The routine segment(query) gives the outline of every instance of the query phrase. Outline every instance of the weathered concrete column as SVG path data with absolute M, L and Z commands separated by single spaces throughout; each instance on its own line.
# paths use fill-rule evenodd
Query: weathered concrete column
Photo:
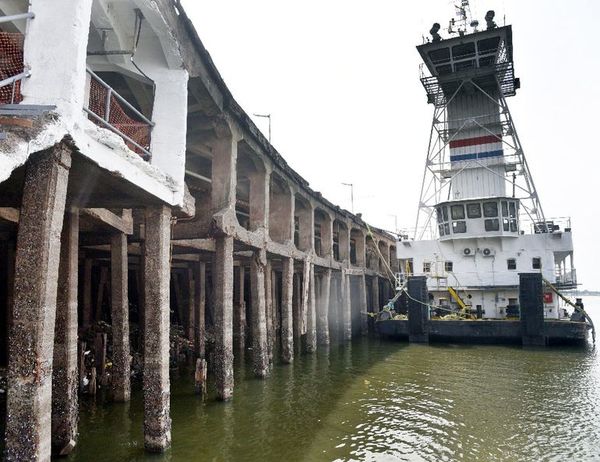
M 301 340 L 303 324 L 302 309 L 302 286 L 301 281 L 300 274 L 294 272 L 293 279 L 294 279 L 293 286 L 293 297 L 292 301 L 293 317 L 293 325 L 294 345 L 301 346 Z
M 240 264 L 238 268 L 238 273 L 237 284 L 235 284 L 234 301 L 234 336 L 237 340 L 238 348 L 242 350 L 245 348 L 246 338 L 246 314 L 245 291 L 245 270 L 244 266 Z
M 261 378 L 268 377 L 270 366 L 268 351 L 266 308 L 266 287 L 265 282 L 267 265 L 266 258 L 266 253 L 263 249 L 254 252 L 251 262 L 250 270 L 251 284 L 252 342 L 253 372 L 256 376 Z
M 92 288 L 91 284 L 92 272 L 93 260 L 90 258 L 85 258 L 84 262 L 83 281 L 83 294 L 82 323 L 84 328 L 88 327 L 92 321 Z
M 60 238 L 63 222 L 71 155 L 70 151 L 62 144 L 31 159 L 26 169 L 17 241 L 14 283 L 12 321 L 9 333 L 9 358 L 5 456 L 7 461 L 49 460 L 51 455 L 51 406 L 52 368 L 60 247 Z
M 309 263 L 310 267 L 309 276 L 309 295 L 307 307 L 308 308 L 307 315 L 307 326 L 305 350 L 308 353 L 314 353 L 317 348 L 316 316 L 316 301 L 315 278 L 315 272 L 313 263 Z
M 196 296 L 195 300 L 197 304 L 196 308 L 195 325 L 195 337 L 194 344 L 197 357 L 201 359 L 205 359 L 206 352 L 205 348 L 206 342 L 205 313 L 206 309 L 206 266 L 205 262 L 199 261 L 196 265 L 196 274 L 194 279 L 195 285 L 195 292 Z
M 293 297 L 294 262 L 293 258 L 287 258 L 283 260 L 282 281 L 281 337 L 282 352 L 281 354 L 283 363 L 291 363 L 293 360 L 294 352 Z
M 342 337 L 344 341 L 349 341 L 352 337 L 352 322 L 351 299 L 350 275 L 342 273 L 341 281 L 342 299 L 342 305 L 341 309 L 342 313 Z
M 267 354 L 270 366 L 273 364 L 273 351 L 274 341 L 273 336 L 274 332 L 273 319 L 273 307 L 274 303 L 273 294 L 273 274 L 271 262 L 270 262 L 267 257 L 266 262 L 264 278 L 265 296 L 266 329 L 267 349 Z
M 379 285 L 379 279 L 377 276 L 373 276 L 371 283 L 372 297 L 370 311 L 375 312 L 380 312 L 381 308 L 379 300 L 380 300 Z
M 319 345 L 330 345 L 329 320 L 330 294 L 331 282 L 331 269 L 328 268 L 321 277 L 320 292 L 318 299 L 317 335 L 317 340 Z
M 214 366 L 217 395 L 220 400 L 227 400 L 232 397 L 234 384 L 233 367 L 233 238 L 229 236 L 216 238 L 216 250 L 214 256 L 215 261 L 213 278 L 214 290 L 214 312 L 215 350 L 215 362 Z
M 129 329 L 128 269 L 127 237 L 123 232 L 111 236 L 111 307 L 113 350 L 112 360 L 113 364 L 111 377 L 113 399 L 118 402 L 130 401 L 130 381 L 131 363 Z
M 77 435 L 78 411 L 78 302 L 77 298 L 78 282 L 79 213 L 77 209 L 66 211 L 61 239 L 60 258 L 56 307 L 56 314 L 52 387 L 52 452 L 57 455 L 68 455 L 76 445 Z
M 191 342 L 195 343 L 196 333 L 196 309 L 197 305 L 196 300 L 196 292 L 195 290 L 196 286 L 195 279 L 196 275 L 193 266 L 188 267 L 187 270 L 188 296 L 188 338 Z
M 368 310 L 368 306 L 366 284 L 366 277 L 364 274 L 360 276 L 359 284 L 360 304 L 360 313 L 361 331 L 362 335 L 366 335 L 368 332 L 368 319 L 369 319 L 367 314 Z
M 171 210 L 164 206 L 146 207 L 145 218 L 145 235 L 144 276 L 145 287 L 144 306 L 144 363 L 143 378 L 144 400 L 144 445 L 147 451 L 161 452 L 170 446 L 171 438 L 169 360 L 170 307 L 170 231 Z

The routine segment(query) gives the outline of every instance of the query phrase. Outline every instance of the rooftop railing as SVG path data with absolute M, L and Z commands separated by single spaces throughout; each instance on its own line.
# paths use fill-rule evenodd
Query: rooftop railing
M 120 136 L 128 147 L 147 161 L 151 156 L 150 147 L 151 131 L 155 124 L 145 116 L 88 67 L 87 72 L 91 76 L 88 106 L 83 109 L 88 115 L 90 120 L 101 127 L 108 129 Z

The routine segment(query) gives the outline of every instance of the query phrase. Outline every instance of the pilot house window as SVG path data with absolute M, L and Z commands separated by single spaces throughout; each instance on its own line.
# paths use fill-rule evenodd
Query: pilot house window
M 508 259 L 507 262 L 507 269 L 510 270 L 516 270 L 517 268 L 517 266 L 516 259 Z
M 478 203 L 469 203 L 471 204 L 467 204 L 467 214 L 468 218 L 472 219 L 477 218 L 481 218 L 482 214 L 481 209 L 481 205 Z
M 541 269 L 542 264 L 541 263 L 541 258 L 539 257 L 536 257 L 532 258 L 532 269 Z

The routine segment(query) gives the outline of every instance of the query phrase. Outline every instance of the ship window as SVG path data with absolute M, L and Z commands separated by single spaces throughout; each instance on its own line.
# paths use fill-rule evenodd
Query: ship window
M 497 202 L 484 202 L 483 205 L 483 210 L 484 216 L 489 218 L 498 216 L 498 206 Z
M 497 50 L 500 41 L 500 37 L 493 37 L 491 38 L 484 39 L 477 42 L 477 46 L 479 53 L 483 54 L 484 53 L 495 53 Z
M 442 216 L 442 212 L 441 207 L 436 208 L 437 216 L 438 223 L 441 223 L 443 221 Z
M 481 205 L 478 203 L 469 203 L 471 204 L 467 204 L 467 214 L 468 218 L 472 219 L 473 218 L 481 218 L 482 214 L 481 213 Z
M 453 233 L 457 234 L 458 233 L 466 233 L 466 221 L 453 221 L 452 224 L 452 229 Z
M 475 68 L 475 60 L 467 60 L 465 61 L 455 62 L 454 67 L 455 72 L 457 72 L 461 71 Z
M 442 238 L 445 235 L 444 230 L 444 226 L 443 224 L 439 224 L 439 233 Z
M 429 273 L 431 270 L 431 263 L 429 262 L 423 262 L 423 272 L 425 273 Z
M 465 218 L 465 216 L 464 205 L 460 204 L 458 205 L 452 205 L 451 208 L 451 215 L 453 220 L 461 220 Z
M 539 257 L 536 257 L 532 258 L 532 269 L 541 269 L 541 258 Z
M 495 60 L 496 60 L 495 56 L 491 55 L 493 56 L 480 57 L 479 60 L 479 67 L 485 67 L 490 66 L 495 64 Z
M 442 62 L 446 62 L 450 60 L 450 53 L 449 48 L 440 48 L 442 49 L 433 50 L 428 53 L 429 57 L 434 64 L 440 63 Z
M 516 206 L 515 202 L 509 202 L 509 214 L 510 218 L 515 218 L 517 217 L 516 212 Z
M 475 42 L 469 42 L 452 47 L 452 54 L 454 59 L 470 57 L 475 55 Z
M 499 231 L 499 219 L 495 218 L 497 219 L 486 219 L 485 222 L 485 230 L 488 231 Z
M 452 272 L 453 270 L 453 262 L 451 261 L 446 261 L 445 264 L 445 271 L 448 272 Z
M 507 262 L 507 269 L 510 270 L 516 270 L 517 268 L 517 266 L 516 259 L 508 259 Z
M 503 231 L 509 231 L 509 220 L 507 218 L 503 218 L 502 223 L 503 221 Z
M 444 226 L 444 230 L 446 235 L 449 235 L 450 233 L 450 228 L 449 223 L 445 223 Z
M 502 201 L 501 204 L 502 212 L 502 216 L 507 217 L 508 215 L 508 202 L 506 201 Z
M 517 232 L 518 230 L 517 224 L 517 220 L 513 219 L 510 222 L 510 231 L 513 232 Z
M 448 211 L 447 206 L 443 206 L 442 209 L 443 217 L 443 221 L 446 222 L 448 221 Z

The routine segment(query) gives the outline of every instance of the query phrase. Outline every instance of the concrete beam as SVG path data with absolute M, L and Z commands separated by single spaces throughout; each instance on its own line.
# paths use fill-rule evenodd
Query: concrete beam
M 119 216 L 107 209 L 101 208 L 81 208 L 82 213 L 92 218 L 109 226 L 118 231 L 127 235 L 133 235 L 133 221 L 132 214 L 130 209 L 123 209 L 122 216 Z

